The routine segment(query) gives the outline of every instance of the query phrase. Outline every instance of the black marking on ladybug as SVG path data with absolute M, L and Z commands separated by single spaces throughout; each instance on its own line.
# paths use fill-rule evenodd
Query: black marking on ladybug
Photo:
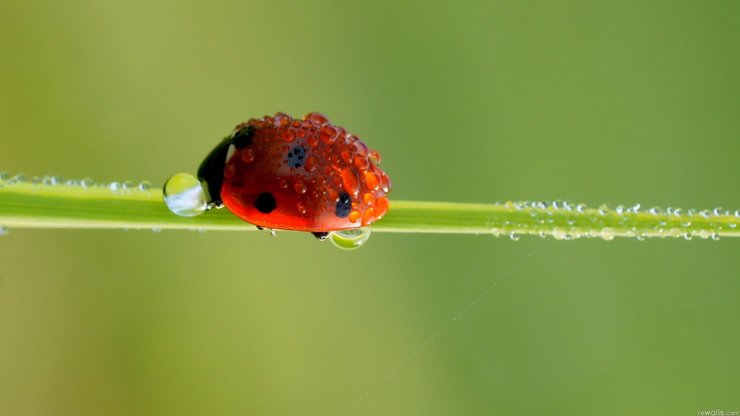
M 227 137 L 208 154 L 199 167 L 196 175 L 201 183 L 205 182 L 207 185 L 207 190 L 209 198 L 209 204 L 216 206 L 221 206 L 222 202 L 220 193 L 224 177 L 224 171 L 228 150 L 232 143 L 231 139 Z
M 350 211 L 351 205 L 351 199 L 347 193 L 341 193 L 336 203 L 335 208 L 335 213 L 337 217 L 344 218 L 348 216 Z
M 289 167 L 298 168 L 303 167 L 305 162 L 306 154 L 306 149 L 299 145 L 297 145 L 289 150 L 288 155 L 287 162 Z
M 236 132 L 235 133 L 232 139 L 232 143 L 237 149 L 241 149 L 247 147 L 252 143 L 252 139 L 254 135 L 254 128 L 251 126 L 247 126 L 247 127 Z
M 329 233 L 327 232 L 312 232 L 312 233 L 318 240 L 322 241 L 326 239 L 328 237 Z
M 262 192 L 257 198 L 254 203 L 255 208 L 259 211 L 263 213 L 268 214 L 273 211 L 276 207 L 276 203 L 275 198 L 273 194 L 269 192 Z

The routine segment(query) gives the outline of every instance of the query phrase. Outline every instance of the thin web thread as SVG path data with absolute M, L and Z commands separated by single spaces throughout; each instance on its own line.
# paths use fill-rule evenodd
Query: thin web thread
M 496 280 L 492 282 L 476 297 L 471 301 L 462 309 L 450 318 L 433 334 L 420 344 L 379 381 L 373 386 L 368 389 L 338 416 L 346 416 L 370 395 L 381 387 L 401 370 L 414 358 L 424 350 L 428 346 L 441 337 L 449 328 L 477 305 L 484 297 L 488 295 L 493 288 L 498 285 L 499 280 L 506 278 L 519 268 L 524 260 L 522 260 L 505 272 Z M 537 252 L 538 248 L 526 254 L 528 258 Z

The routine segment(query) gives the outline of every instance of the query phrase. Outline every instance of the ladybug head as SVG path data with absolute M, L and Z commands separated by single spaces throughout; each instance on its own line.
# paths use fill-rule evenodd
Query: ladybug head
M 210 152 L 200 165 L 197 172 L 198 179 L 206 192 L 209 206 L 214 206 L 218 207 L 222 205 L 220 193 L 223 180 L 225 166 L 232 140 L 229 137 L 225 139 Z
M 223 205 L 220 194 L 224 176 L 224 170 L 227 160 L 233 153 L 235 149 L 240 149 L 250 145 L 254 131 L 251 125 L 243 128 L 238 128 L 233 134 L 226 138 L 211 151 L 203 161 L 198 170 L 197 175 L 202 187 L 207 192 L 208 205 L 211 207 L 220 207 Z

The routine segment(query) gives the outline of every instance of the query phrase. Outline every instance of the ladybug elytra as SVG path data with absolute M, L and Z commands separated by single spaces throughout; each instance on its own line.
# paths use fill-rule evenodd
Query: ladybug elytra
M 209 153 L 198 169 L 197 177 L 206 193 L 209 208 L 224 206 L 240 218 L 259 227 L 311 232 L 321 239 L 332 231 L 363 227 L 381 218 L 387 212 L 389 204 L 386 196 L 391 188 L 390 178 L 379 167 L 380 155 L 366 146 L 357 136 L 348 133 L 344 128 L 334 125 L 321 113 L 309 113 L 301 119 L 294 119 L 283 112 L 250 121 L 237 125 L 234 131 Z

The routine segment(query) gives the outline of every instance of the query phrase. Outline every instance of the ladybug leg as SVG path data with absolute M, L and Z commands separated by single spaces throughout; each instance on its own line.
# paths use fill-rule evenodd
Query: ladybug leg
M 318 240 L 322 241 L 326 239 L 328 237 L 329 233 L 327 232 L 312 232 L 312 233 Z

